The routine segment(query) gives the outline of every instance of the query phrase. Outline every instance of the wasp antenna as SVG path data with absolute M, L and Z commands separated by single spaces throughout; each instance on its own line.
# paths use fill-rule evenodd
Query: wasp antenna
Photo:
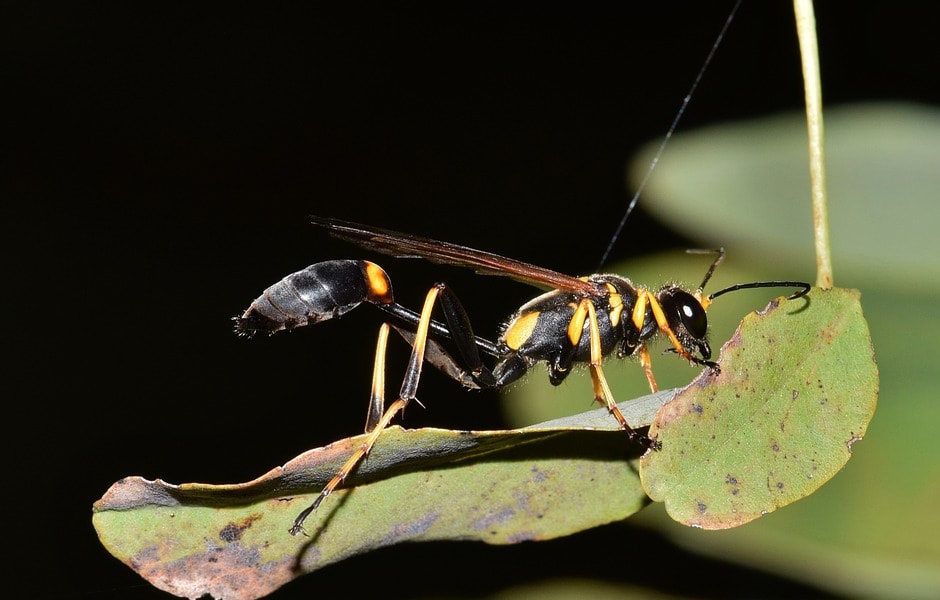
M 791 281 L 768 281 L 764 282 L 756 282 L 733 285 L 713 293 L 708 296 L 708 300 L 710 301 L 719 296 L 734 291 L 744 289 L 770 287 L 796 287 L 801 289 L 795 293 L 787 297 L 789 299 L 795 299 L 805 295 L 811 290 L 811 284 L 805 282 Z
M 664 152 L 665 148 L 670 141 L 687 109 L 727 32 L 741 4 L 741 0 L 737 0 L 720 31 L 703 63 L 695 77 L 678 110 L 673 120 L 659 145 L 643 178 L 640 182 L 609 242 L 598 264 L 598 271 L 606 262 L 628 219 L 658 164 Z
M 707 271 L 701 283 L 697 289 L 701 292 L 709 281 L 718 265 L 723 261 L 726 253 L 724 248 L 720 247 L 715 249 L 687 249 L 686 254 L 713 254 L 717 255 L 715 259 Z

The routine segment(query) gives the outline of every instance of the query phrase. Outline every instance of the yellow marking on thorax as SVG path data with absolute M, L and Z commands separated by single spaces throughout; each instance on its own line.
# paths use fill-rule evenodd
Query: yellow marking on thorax
M 568 326 L 567 331 L 567 335 L 572 345 L 576 347 L 579 345 L 586 319 L 589 315 L 584 302 L 582 302 L 576 309 Z
M 610 307 L 609 318 L 612 326 L 615 327 L 619 324 L 623 309 L 623 303 L 621 295 L 617 292 L 615 287 L 609 283 L 606 284 L 609 291 L 609 295 L 608 302 Z
M 521 315 L 513 321 L 504 333 L 504 340 L 508 347 L 513 350 L 518 350 L 525 342 L 529 340 L 536 326 L 540 314 L 537 310 Z
M 632 315 L 632 320 L 637 329 L 642 330 L 645 320 L 645 315 L 650 296 L 650 291 L 643 289 L 638 289 L 637 298 Z

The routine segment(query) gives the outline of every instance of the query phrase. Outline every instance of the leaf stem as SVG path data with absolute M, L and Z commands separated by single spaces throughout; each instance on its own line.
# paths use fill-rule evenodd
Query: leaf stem
M 809 144 L 809 161 L 814 233 L 816 251 L 817 275 L 816 286 L 826 289 L 833 287 L 833 278 L 830 252 L 828 214 L 825 180 L 823 119 L 822 108 L 822 91 L 819 66 L 815 18 L 812 0 L 794 0 L 794 8 L 803 70 Z

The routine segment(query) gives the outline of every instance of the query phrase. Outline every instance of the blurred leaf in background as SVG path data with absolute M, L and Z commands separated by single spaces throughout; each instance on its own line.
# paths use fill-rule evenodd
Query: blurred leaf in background
M 660 503 L 652 505 L 630 520 L 658 528 L 680 544 L 697 551 L 799 579 L 840 594 L 862 597 L 936 598 L 940 592 L 940 438 L 935 434 L 940 414 L 935 391 L 940 363 L 930 347 L 940 334 L 940 243 L 935 205 L 940 181 L 940 109 L 910 104 L 868 104 L 829 109 L 825 114 L 826 158 L 833 265 L 836 286 L 860 289 L 862 306 L 868 320 L 881 380 L 879 407 L 864 440 L 853 447 L 853 459 L 833 480 L 812 496 L 740 528 L 712 533 L 683 527 L 667 518 Z M 725 246 L 729 255 L 708 286 L 711 290 L 736 283 L 772 279 L 813 279 L 815 269 L 809 200 L 805 115 L 796 113 L 716 126 L 675 136 L 641 200 L 642 207 L 707 248 Z M 534 373 L 508 394 L 503 408 L 512 424 L 531 423 L 587 409 L 591 399 L 589 376 L 571 376 L 566 384 L 554 389 L 540 373 Z M 677 280 L 695 287 L 708 263 L 679 251 L 609 268 L 651 288 Z M 746 312 L 763 308 L 774 294 L 759 289 L 722 296 L 709 311 L 711 345 L 720 347 Z M 618 400 L 647 393 L 641 368 L 633 361 L 612 361 L 606 370 Z M 653 347 L 654 369 L 662 388 L 685 385 L 699 372 L 674 356 L 662 355 Z M 630 169 L 632 182 L 639 181 L 649 166 L 658 143 L 637 157 Z

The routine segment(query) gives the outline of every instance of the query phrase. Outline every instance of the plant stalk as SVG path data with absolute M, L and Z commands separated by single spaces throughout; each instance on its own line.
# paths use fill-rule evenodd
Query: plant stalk
M 809 147 L 809 161 L 814 234 L 817 268 L 816 286 L 826 289 L 833 287 L 833 277 L 830 251 L 828 213 L 825 179 L 824 150 L 824 134 L 822 104 L 822 91 L 819 65 L 815 18 L 812 0 L 794 0 L 794 7 L 803 71 Z

